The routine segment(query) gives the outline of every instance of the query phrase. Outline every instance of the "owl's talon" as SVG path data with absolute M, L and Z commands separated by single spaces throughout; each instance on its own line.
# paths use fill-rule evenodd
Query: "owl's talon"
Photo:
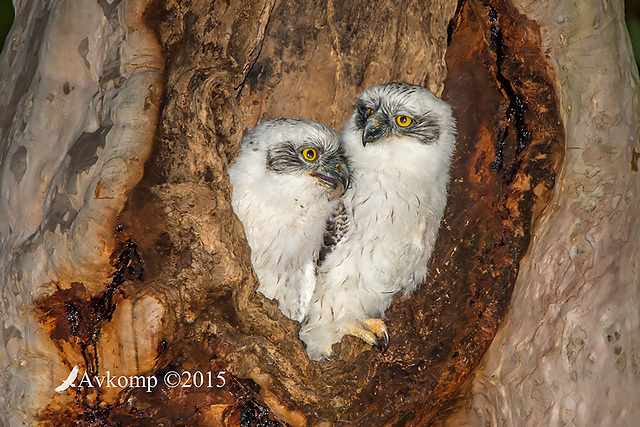
M 347 328 L 346 333 L 356 337 L 377 348 L 383 353 L 388 349 L 390 341 L 386 325 L 381 319 L 375 318 L 371 318 L 351 325 Z
M 390 342 L 390 340 L 389 335 L 385 327 L 382 333 L 382 337 L 378 337 L 383 339 L 381 344 L 379 338 L 376 346 L 380 351 L 380 352 L 384 354 L 387 350 L 389 346 Z
M 375 318 L 371 318 L 363 321 L 363 322 L 367 329 L 375 335 L 376 339 L 375 343 L 373 345 L 379 349 L 383 353 L 385 353 L 389 346 L 390 340 L 387 328 L 385 323 L 381 319 Z

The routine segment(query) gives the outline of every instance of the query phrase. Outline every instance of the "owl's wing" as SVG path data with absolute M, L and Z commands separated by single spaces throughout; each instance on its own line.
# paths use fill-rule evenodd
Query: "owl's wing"
M 324 235 L 323 243 L 318 256 L 316 264 L 316 268 L 320 267 L 328 254 L 332 252 L 338 243 L 342 241 L 346 235 L 350 224 L 348 213 L 342 200 L 341 200 L 338 208 L 334 215 L 327 220 L 327 224 Z

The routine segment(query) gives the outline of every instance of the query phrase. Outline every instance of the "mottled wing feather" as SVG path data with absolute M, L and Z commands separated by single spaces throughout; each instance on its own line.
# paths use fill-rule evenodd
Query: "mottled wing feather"
M 343 240 L 349 228 L 349 217 L 343 201 L 340 201 L 338 208 L 334 215 L 327 220 L 327 224 L 324 235 L 323 244 L 320 250 L 316 264 L 316 268 L 320 267 L 328 254 L 332 252 L 338 243 Z

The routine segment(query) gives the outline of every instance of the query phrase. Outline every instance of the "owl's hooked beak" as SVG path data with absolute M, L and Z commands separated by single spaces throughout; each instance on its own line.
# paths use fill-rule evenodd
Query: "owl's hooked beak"
M 383 115 L 379 113 L 375 113 L 368 118 L 363 130 L 362 143 L 365 148 L 367 144 L 375 143 L 386 136 L 386 127 L 385 119 Z
M 327 174 L 316 171 L 310 173 L 310 175 L 317 179 L 320 183 L 322 185 L 332 190 L 329 197 L 329 201 L 332 201 L 341 196 L 349 185 L 349 172 L 346 163 L 342 161 L 338 161 L 321 171 Z

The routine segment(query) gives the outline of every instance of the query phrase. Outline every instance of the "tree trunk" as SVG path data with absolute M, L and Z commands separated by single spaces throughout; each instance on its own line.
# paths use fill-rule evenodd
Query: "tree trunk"
M 566 140 L 565 158 L 549 206 L 536 222 L 532 242 L 521 266 L 508 316 L 471 380 L 467 394 L 445 424 L 478 426 L 491 425 L 608 425 L 633 426 L 640 420 L 640 333 L 639 250 L 640 242 L 638 185 L 639 133 L 638 74 L 624 22 L 623 2 L 580 2 L 578 8 L 569 2 L 557 3 L 520 0 L 514 2 L 519 12 L 536 20 L 543 49 L 553 70 Z
M 85 425 L 386 425 L 521 425 L 574 424 L 628 422 L 637 419 L 639 326 L 637 192 L 637 75 L 623 23 L 621 3 L 595 3 L 574 10 L 571 2 L 465 1 L 323 3 L 264 0 L 255 2 L 55 0 L 49 3 L 17 4 L 17 17 L 0 60 L 0 278 L 3 351 L 0 424 Z M 236 156 L 243 133 L 262 120 L 286 116 L 309 118 L 339 128 L 347 119 L 356 95 L 371 84 L 399 80 L 425 85 L 452 103 L 459 130 L 449 201 L 427 282 L 411 297 L 396 300 L 387 313 L 392 345 L 384 355 L 347 336 L 335 349 L 335 359 L 311 363 L 298 336 L 299 324 L 282 316 L 276 303 L 257 294 L 248 245 L 230 204 L 231 187 L 225 170 Z M 55 391 L 76 365 L 80 374 L 69 388 Z

